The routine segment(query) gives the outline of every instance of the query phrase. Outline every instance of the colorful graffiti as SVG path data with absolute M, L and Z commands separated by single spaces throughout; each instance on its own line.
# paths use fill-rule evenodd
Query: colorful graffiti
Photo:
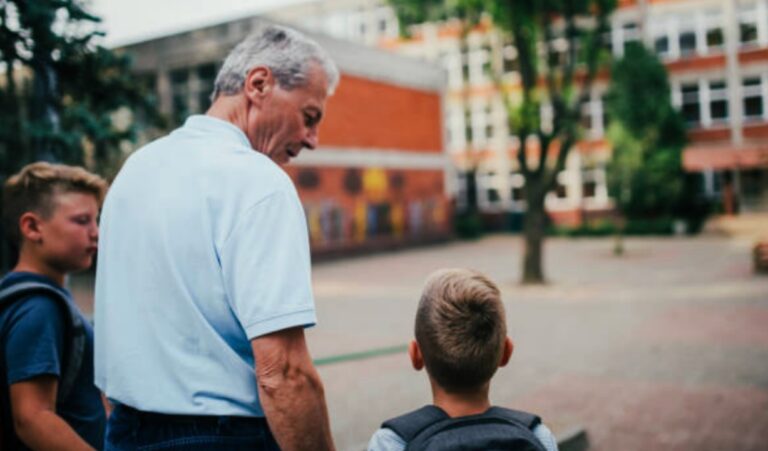
M 379 168 L 337 171 L 334 177 L 309 176 L 301 173 L 302 181 L 312 180 L 311 189 L 299 183 L 299 192 L 304 204 L 311 243 L 315 250 L 356 247 L 370 243 L 417 242 L 444 236 L 450 233 L 449 204 L 442 191 L 440 174 L 420 174 L 415 171 L 391 171 Z M 337 184 L 340 189 L 333 191 L 325 184 Z M 424 182 L 431 177 L 432 183 Z

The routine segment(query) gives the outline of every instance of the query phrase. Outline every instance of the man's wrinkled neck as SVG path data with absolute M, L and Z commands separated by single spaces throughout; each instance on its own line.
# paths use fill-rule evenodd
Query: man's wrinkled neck
M 247 123 L 248 125 L 248 100 L 244 95 L 240 94 L 226 96 L 221 94 L 216 99 L 206 113 L 206 115 L 229 122 L 238 127 L 248 137 Z

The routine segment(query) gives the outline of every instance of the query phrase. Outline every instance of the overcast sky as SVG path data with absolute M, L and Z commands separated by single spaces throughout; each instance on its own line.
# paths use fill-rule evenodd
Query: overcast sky
M 162 35 L 185 30 L 203 25 L 215 23 L 252 14 L 260 13 L 280 6 L 310 1 L 311 0 L 90 0 L 91 11 L 103 19 L 103 29 L 107 32 L 106 43 L 109 46 L 124 44 Z

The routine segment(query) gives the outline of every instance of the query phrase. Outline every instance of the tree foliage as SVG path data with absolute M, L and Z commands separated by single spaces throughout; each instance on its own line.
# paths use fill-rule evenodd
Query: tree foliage
M 686 132 L 682 117 L 671 104 L 669 84 L 666 69 L 656 56 L 638 43 L 627 47 L 624 58 L 614 64 L 612 70 L 612 82 L 608 96 L 608 109 L 611 119 L 608 136 L 613 148 L 613 154 L 608 170 L 608 180 L 609 190 L 621 212 L 629 219 L 644 219 L 688 216 L 690 207 L 695 203 L 689 178 L 683 171 L 681 160 L 682 150 L 686 142 Z
M 137 132 L 136 124 L 130 120 L 131 113 L 141 114 L 151 123 L 159 123 L 160 119 L 154 107 L 151 93 L 131 76 L 129 59 L 99 45 L 98 18 L 86 11 L 81 0 L 0 0 L 0 124 L 0 176 L 5 177 L 27 163 L 37 160 L 50 160 L 83 165 L 108 175 L 113 174 L 121 157 L 120 146 L 134 140 Z
M 521 145 L 517 155 L 518 166 L 525 180 L 526 212 L 524 220 L 524 231 L 526 247 L 523 264 L 523 283 L 540 283 L 544 281 L 542 248 L 547 222 L 544 206 L 546 195 L 555 187 L 558 175 L 564 168 L 569 152 L 581 136 L 580 113 L 582 103 L 590 97 L 591 89 L 605 56 L 610 56 L 605 47 L 609 16 L 616 6 L 616 0 L 547 0 L 525 1 L 463 0 L 389 0 L 396 10 L 402 26 L 406 27 L 424 22 L 453 18 L 461 20 L 467 30 L 487 16 L 493 24 L 515 47 L 519 64 L 520 87 L 510 89 L 502 84 L 500 76 L 495 77 L 506 106 L 510 133 L 520 137 Z M 542 123 L 540 111 L 544 104 L 551 106 L 553 117 L 551 128 Z

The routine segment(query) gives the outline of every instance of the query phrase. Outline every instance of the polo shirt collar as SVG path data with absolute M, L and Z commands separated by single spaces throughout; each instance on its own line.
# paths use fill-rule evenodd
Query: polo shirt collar
M 206 115 L 192 115 L 185 120 L 184 128 L 208 132 L 216 133 L 220 139 L 229 139 L 250 149 L 252 145 L 243 131 L 233 124 L 227 121 L 214 117 Z

